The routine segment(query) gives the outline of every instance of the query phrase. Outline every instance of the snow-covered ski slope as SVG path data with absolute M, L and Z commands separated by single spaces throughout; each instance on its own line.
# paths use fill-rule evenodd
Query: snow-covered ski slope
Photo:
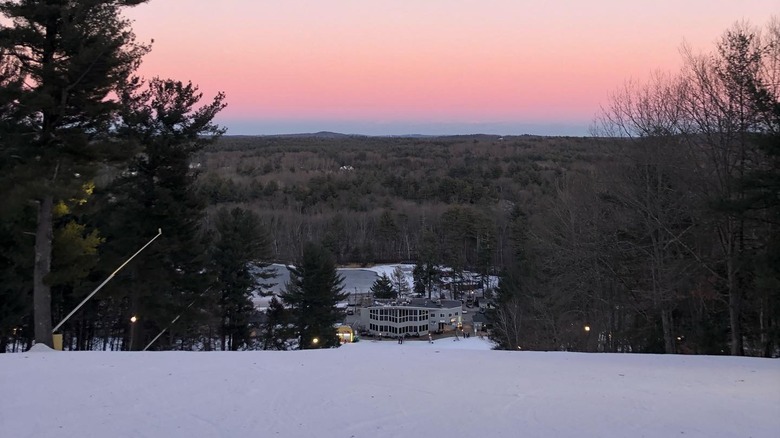
M 280 352 L 34 352 L 0 355 L 0 437 L 37 437 L 366 437 L 483 437 L 776 437 L 780 427 L 780 360 L 722 357 L 489 351 L 488 342 L 472 337 L 466 340 L 408 341 L 401 346 L 394 341 L 366 341 L 332 350 Z

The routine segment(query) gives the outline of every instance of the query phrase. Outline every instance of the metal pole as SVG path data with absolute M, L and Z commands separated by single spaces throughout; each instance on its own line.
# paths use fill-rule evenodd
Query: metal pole
M 134 316 L 131 320 L 130 337 L 130 341 L 128 350 L 132 350 L 134 343 L 136 324 L 137 320 Z
M 201 296 L 211 289 L 211 287 L 209 287 L 195 298 L 185 309 L 170 322 L 168 326 L 167 326 L 159 333 L 146 345 L 142 351 L 146 351 L 156 340 L 182 316 Z
M 53 328 L 52 333 L 56 332 L 65 322 L 102 288 L 127 264 L 147 247 L 163 233 L 158 227 L 158 234 L 156 235 L 147 243 L 121 265 L 92 292 L 58 324 Z

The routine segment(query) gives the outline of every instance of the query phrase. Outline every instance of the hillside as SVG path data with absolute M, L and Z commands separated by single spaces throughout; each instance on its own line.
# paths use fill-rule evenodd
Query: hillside
M 441 218 L 448 212 L 457 212 L 457 222 L 481 223 L 484 240 L 492 240 L 489 257 L 491 265 L 502 266 L 512 252 L 507 244 L 506 227 L 516 209 L 532 214 L 541 210 L 552 200 L 557 180 L 565 175 L 592 171 L 595 166 L 613 159 L 608 157 L 609 143 L 591 138 L 522 136 L 378 137 L 309 134 L 294 136 L 226 136 L 205 150 L 195 160 L 201 175 L 198 186 L 212 207 L 240 205 L 258 212 L 271 229 L 275 259 L 283 261 L 295 260 L 305 239 L 326 242 L 340 263 L 396 262 L 416 259 L 421 250 L 425 229 L 440 235 L 443 228 L 454 229 Z M 475 267 L 479 256 L 473 247 L 463 253 L 465 265 Z M 458 228 L 454 233 L 462 235 L 470 232 Z
M 364 437 L 377 438 L 410 436 L 515 437 L 774 437 L 780 428 L 780 393 L 776 390 L 780 375 L 780 361 L 764 359 L 728 357 L 591 354 L 535 352 L 516 353 L 485 350 L 490 346 L 477 338 L 455 342 L 449 339 L 434 342 L 362 342 L 331 350 L 278 352 L 158 352 L 150 353 L 50 352 L 0 355 L 0 428 L 3 437 L 235 437 Z

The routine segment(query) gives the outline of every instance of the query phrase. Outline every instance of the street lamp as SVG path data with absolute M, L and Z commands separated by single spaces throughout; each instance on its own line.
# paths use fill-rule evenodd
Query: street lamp
M 132 351 L 134 345 L 135 331 L 136 323 L 138 319 L 137 316 L 133 315 L 130 319 L 131 324 L 130 333 L 130 341 L 128 350 Z
M 319 342 L 319 339 L 316 337 L 315 336 L 312 340 L 312 344 L 316 346 Z
M 589 345 L 589 333 L 591 329 L 592 328 L 588 325 L 586 325 L 584 326 L 585 338 L 585 344 L 584 351 L 588 351 Z

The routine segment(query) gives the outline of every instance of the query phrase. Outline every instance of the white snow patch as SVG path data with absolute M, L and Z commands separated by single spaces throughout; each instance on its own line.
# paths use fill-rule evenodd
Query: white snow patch
M 404 274 L 404 279 L 410 292 L 414 290 L 414 279 L 413 274 L 414 264 L 392 264 L 390 265 L 376 265 L 365 268 L 376 273 L 378 277 L 385 275 L 392 280 L 394 271 L 399 267 Z
M 404 343 L 364 341 L 333 350 L 280 352 L 64 352 L 52 355 L 0 354 L 0 429 L 3 437 L 248 437 L 269 436 L 292 437 L 567 437 L 775 437 L 780 427 L 780 360 L 727 357 L 486 351 L 490 344 L 477 338 L 464 340 L 408 341 Z
M 28 351 L 28 352 L 41 353 L 52 352 L 57 351 L 53 349 L 42 343 L 35 343 Z

